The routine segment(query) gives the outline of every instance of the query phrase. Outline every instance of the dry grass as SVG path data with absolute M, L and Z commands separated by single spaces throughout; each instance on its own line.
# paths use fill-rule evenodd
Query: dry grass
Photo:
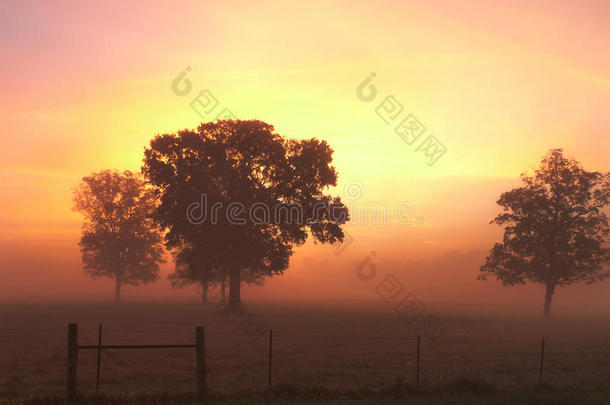
M 122 344 L 193 343 L 195 324 L 206 326 L 208 385 L 212 392 L 265 391 L 267 382 L 267 338 L 252 344 L 245 334 L 226 322 L 211 306 L 206 308 L 195 304 L 132 304 L 120 305 L 60 305 L 42 306 L 20 305 L 4 306 L 0 311 L 0 394 L 5 399 L 42 396 L 64 396 L 65 384 L 67 322 L 78 322 L 80 326 L 80 344 L 97 344 L 97 323 L 104 323 L 104 343 Z M 531 389 L 537 384 L 540 342 L 538 338 L 544 334 L 547 338 L 545 381 L 553 387 L 594 391 L 610 387 L 610 330 L 603 320 L 556 320 L 547 325 L 536 319 L 498 318 L 487 316 L 443 316 L 443 312 L 436 312 L 446 325 L 448 333 L 433 347 L 424 346 L 421 365 L 423 387 L 443 386 L 446 390 L 455 380 L 483 382 L 504 392 Z M 273 305 L 261 303 L 249 305 L 249 310 L 274 330 L 273 384 L 297 387 L 295 393 L 323 387 L 331 392 L 390 392 L 398 386 L 407 387 L 415 381 L 415 345 L 417 332 L 385 306 L 362 309 L 316 307 L 297 304 Z M 135 394 L 162 395 L 169 392 L 189 396 L 195 386 L 194 351 L 190 349 L 157 350 L 106 350 L 102 357 L 102 393 L 125 398 Z M 79 392 L 91 396 L 95 391 L 95 350 L 79 352 Z M 466 390 L 474 392 L 460 395 L 475 395 L 479 385 Z M 506 394 L 488 393 L 499 401 Z
M 473 392 L 469 390 L 471 383 L 457 391 L 454 386 L 438 387 L 433 390 L 416 391 L 352 392 L 333 392 L 322 390 L 295 391 L 291 389 L 286 391 L 278 390 L 262 393 L 244 393 L 228 395 L 215 395 L 205 398 L 204 403 L 218 405 L 270 404 L 275 405 L 300 404 L 338 405 L 394 405 L 403 404 L 426 405 L 438 404 L 461 405 L 479 404 L 484 405 L 492 404 L 507 405 L 519 404 L 523 405 L 554 404 L 562 405 L 583 404 L 607 404 L 610 392 L 606 391 L 593 391 L 556 389 L 516 390 L 518 391 Z M 198 404 L 192 395 L 159 394 L 154 395 L 115 395 L 83 396 L 72 402 L 67 402 L 65 398 L 49 397 L 6 400 L 5 405 L 71 405 L 80 404 L 103 405 L 193 405 Z

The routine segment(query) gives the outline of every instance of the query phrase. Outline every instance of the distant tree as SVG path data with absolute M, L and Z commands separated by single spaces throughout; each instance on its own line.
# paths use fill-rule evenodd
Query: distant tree
M 610 202 L 610 173 L 588 172 L 576 161 L 563 156 L 562 149 L 551 149 L 533 176 L 522 175 L 523 186 L 504 193 L 497 202 L 504 210 L 491 222 L 505 227 L 503 243 L 496 243 L 481 270 L 480 279 L 493 275 L 505 285 L 524 284 L 528 282 L 543 284 L 546 288 L 543 318 L 550 318 L 552 298 L 556 287 L 571 285 L 578 282 L 593 283 L 609 277 L 610 250 L 607 246 L 609 231 L 608 219 L 603 210 Z
M 207 299 L 209 287 L 220 283 L 221 279 L 226 277 L 225 273 L 219 267 L 210 261 L 211 255 L 207 255 L 198 248 L 191 246 L 185 246 L 175 254 L 175 271 L 168 276 L 168 278 L 174 288 L 182 288 L 189 285 L 197 284 L 201 290 L 202 303 L 208 303 Z
M 136 285 L 150 283 L 158 279 L 159 264 L 163 262 L 163 251 L 162 236 L 151 217 L 156 205 L 156 200 L 153 190 L 147 187 L 143 179 L 129 171 L 120 172 L 105 170 L 85 177 L 74 191 L 74 210 L 83 214 L 85 219 L 79 244 L 85 269 L 92 278 L 108 277 L 115 279 L 115 302 L 120 302 L 121 298 L 120 294 L 121 284 Z
M 160 204 L 154 216 L 162 227 L 167 229 L 166 246 L 170 249 L 180 249 L 183 245 L 195 244 L 215 256 L 212 260 L 228 273 L 230 281 L 229 305 L 233 310 L 240 307 L 240 292 L 242 269 L 269 276 L 280 274 L 287 268 L 294 246 L 303 244 L 310 233 L 320 243 L 342 242 L 344 236 L 341 226 L 348 218 L 347 210 L 338 198 L 323 194 L 325 188 L 336 185 L 337 174 L 332 164 L 332 150 L 326 142 L 315 139 L 302 140 L 286 139 L 277 134 L 272 126 L 260 121 L 221 120 L 214 123 L 202 123 L 195 131 L 187 130 L 155 137 L 145 151 L 143 172 L 160 193 Z M 257 222 L 248 219 L 255 206 L 272 213 L 272 217 Z M 273 215 L 282 204 L 295 208 L 298 213 L 282 220 Z M 242 214 L 241 221 L 223 214 L 237 213 L 232 207 Z M 222 214 L 214 217 L 215 207 L 223 208 Z M 200 220 L 193 221 L 193 206 Z

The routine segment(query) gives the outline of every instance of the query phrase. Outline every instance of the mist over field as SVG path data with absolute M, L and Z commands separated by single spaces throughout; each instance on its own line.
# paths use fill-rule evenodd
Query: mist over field
M 420 240 L 423 233 L 431 234 L 422 226 L 409 226 L 404 238 L 376 237 L 383 229 L 376 229 L 371 236 L 354 230 L 354 242 L 337 256 L 337 248 L 307 245 L 297 250 L 285 275 L 265 281 L 265 286 L 245 286 L 243 292 L 245 301 L 277 303 L 291 301 L 334 307 L 373 305 L 383 301 L 374 290 L 386 275 L 394 274 L 406 288 L 428 304 L 453 311 L 459 308 L 468 313 L 504 313 L 529 317 L 539 317 L 542 300 L 542 287 L 535 285 L 504 287 L 496 281 L 480 281 L 475 278 L 488 252 L 482 248 L 457 248 L 447 251 Z M 103 303 L 112 300 L 113 280 L 91 280 L 82 272 L 76 242 L 67 239 L 65 243 L 27 240 L 27 249 L 16 245 L 17 241 L 7 242 L 2 258 L 5 279 L 1 301 L 5 303 Z M 557 290 L 555 316 L 559 318 L 579 316 L 599 316 L 602 321 L 610 314 L 610 307 L 607 303 L 608 282 L 598 284 L 573 286 Z M 196 287 L 186 287 L 182 290 L 172 289 L 166 275 L 172 271 L 173 263 L 162 264 L 160 280 L 152 285 L 140 287 L 126 287 L 124 293 L 126 302 L 198 302 L 200 296 Z M 356 268 L 373 250 L 376 254 L 373 260 L 379 271 L 379 277 L 369 283 L 357 279 Z M 32 248 L 40 252 L 34 259 L 29 253 Z M 481 228 L 493 227 L 484 223 Z M 454 240 L 458 246 L 462 240 Z

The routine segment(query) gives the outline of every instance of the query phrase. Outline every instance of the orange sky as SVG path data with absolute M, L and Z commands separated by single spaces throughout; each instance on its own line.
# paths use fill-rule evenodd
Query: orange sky
M 300 298 L 370 299 L 371 286 L 360 285 L 351 270 L 373 250 L 379 265 L 399 274 L 421 298 L 436 301 L 483 301 L 508 303 L 525 294 L 538 301 L 538 289 L 501 289 L 473 280 L 485 253 L 502 233 L 488 222 L 497 212 L 495 201 L 501 192 L 518 183 L 518 174 L 533 168 L 550 147 L 561 147 L 591 170 L 606 170 L 610 145 L 610 41 L 610 4 L 605 1 L 541 1 L 537 2 L 433 1 L 421 2 L 379 1 L 295 2 L 149 2 L 144 6 L 129 2 L 6 2 L 0 5 L 0 118 L 3 146 L 0 150 L 0 180 L 3 186 L 0 216 L 0 296 L 13 300 L 104 298 L 112 294 L 111 283 L 88 280 L 81 270 L 78 248 L 81 216 L 71 211 L 71 190 L 83 175 L 106 168 L 139 170 L 143 148 L 155 134 L 196 126 L 201 119 L 188 105 L 201 90 L 207 89 L 238 118 L 257 118 L 273 124 L 280 133 L 290 137 L 317 137 L 327 140 L 333 148 L 340 181 L 335 192 L 345 197 L 345 184 L 360 184 L 365 192 L 357 204 L 385 203 L 392 208 L 401 202 L 410 202 L 413 217 L 424 218 L 416 226 L 351 224 L 346 228 L 355 240 L 339 257 L 332 248 L 309 245 L 299 249 L 286 276 L 245 295 Z M 433 167 L 426 164 L 424 155 L 402 141 L 374 111 L 381 99 L 392 95 L 446 146 L 447 152 Z M 155 286 L 126 290 L 125 297 L 192 297 L 195 291 L 174 292 L 164 278 Z M 598 286 L 558 292 L 557 300 L 570 296 L 608 306 L 608 282 Z M 367 104 L 356 98 L 356 88 L 372 71 L 378 96 Z M 182 98 L 171 91 L 171 82 L 188 66 L 192 91 Z

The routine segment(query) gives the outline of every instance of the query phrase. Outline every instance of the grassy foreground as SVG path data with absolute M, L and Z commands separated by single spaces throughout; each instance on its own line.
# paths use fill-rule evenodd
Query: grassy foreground
M 561 388 L 541 387 L 511 391 L 501 391 L 487 385 L 468 381 L 426 390 L 418 390 L 413 387 L 400 387 L 396 389 L 382 392 L 369 391 L 365 390 L 339 393 L 321 389 L 300 391 L 292 387 L 276 387 L 273 391 L 262 393 L 247 392 L 230 395 L 211 395 L 205 400 L 205 404 L 224 405 L 269 404 L 273 405 L 302 404 L 340 405 L 386 405 L 409 404 L 418 405 L 447 404 L 454 405 L 479 404 L 483 405 L 492 404 L 510 405 L 517 404 L 609 404 L 610 390 L 585 390 Z M 0 404 L 13 405 L 53 405 L 76 404 L 113 405 L 196 405 L 195 397 L 191 395 L 158 394 L 152 395 L 98 396 L 85 396 L 70 404 L 65 398 L 32 398 L 28 399 L 10 398 L 0 398 Z

